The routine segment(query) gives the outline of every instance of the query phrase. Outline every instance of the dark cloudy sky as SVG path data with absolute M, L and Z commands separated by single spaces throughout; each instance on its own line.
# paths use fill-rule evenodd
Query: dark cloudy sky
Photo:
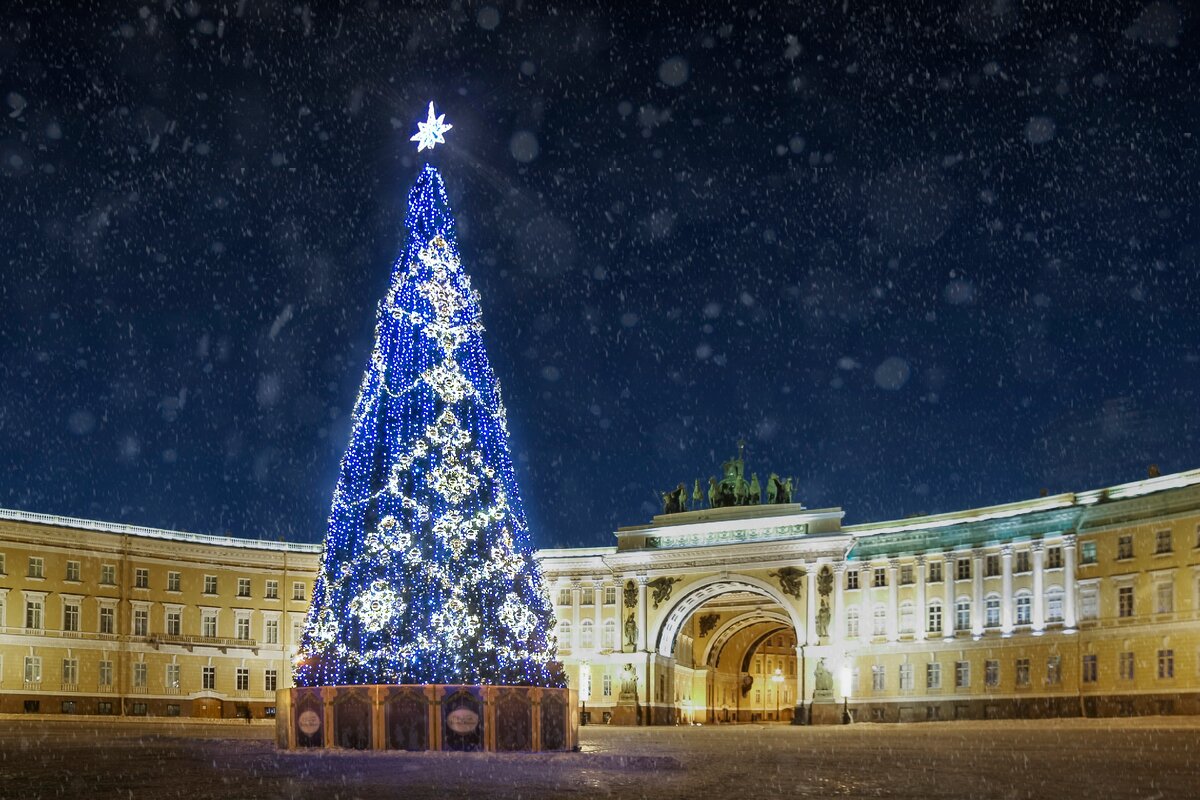
M 1200 9 L 1195 2 L 732 3 L 625 3 L 618 11 L 563 3 L 48 2 L 14 0 L 0 11 L 0 506 L 189 530 L 319 542 L 379 301 L 402 239 L 403 200 L 420 164 L 408 139 L 432 98 L 455 127 L 437 154 L 458 219 L 464 262 L 482 296 L 488 353 L 504 387 L 518 472 L 538 546 L 609 544 L 614 526 L 647 521 L 663 489 L 715 473 L 744 437 L 749 470 L 794 475 L 808 506 L 843 506 L 852 522 L 955 509 L 1137 479 L 1153 461 L 1166 472 L 1200 466 L 1200 69 Z

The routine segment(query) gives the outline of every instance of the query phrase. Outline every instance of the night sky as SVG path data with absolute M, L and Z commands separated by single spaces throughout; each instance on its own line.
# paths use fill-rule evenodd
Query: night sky
M 665 489 L 715 474 L 744 437 L 748 471 L 795 475 L 805 505 L 845 507 L 847 523 L 953 510 L 1141 479 L 1154 462 L 1165 472 L 1200 467 L 1200 7 L 1195 2 L 917 3 L 629 3 L 629 11 L 560 4 L 233 2 L 16 2 L 0 9 L 0 506 L 202 532 L 319 542 L 388 271 L 403 241 L 404 198 L 422 162 L 409 138 L 431 99 L 455 127 L 431 159 L 442 170 L 459 224 L 464 264 L 481 294 L 489 357 L 503 385 L 519 478 L 537 546 L 606 545 L 615 526 L 647 522 Z

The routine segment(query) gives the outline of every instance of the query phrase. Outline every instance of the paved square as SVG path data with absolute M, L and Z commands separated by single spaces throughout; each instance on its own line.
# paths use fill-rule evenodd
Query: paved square
M 1200 794 L 1200 719 L 1058 720 L 1032 722 L 965 722 L 814 728 L 759 726 L 641 729 L 589 727 L 582 730 L 583 752 L 575 754 L 431 754 L 338 752 L 282 753 L 275 750 L 267 727 L 170 723 L 145 724 L 9 718 L 0 723 L 0 798 L 186 798 L 192 800 L 315 798 L 411 799 L 436 798 L 732 798 L 1006 798 L 1192 798 Z

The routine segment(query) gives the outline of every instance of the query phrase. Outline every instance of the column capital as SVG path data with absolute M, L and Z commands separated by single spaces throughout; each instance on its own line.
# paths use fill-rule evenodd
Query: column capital
M 835 575 L 839 576 L 843 574 L 846 568 L 846 565 L 844 561 L 839 561 L 832 565 Z
M 918 566 L 923 567 L 926 563 L 926 555 L 923 553 L 915 555 L 915 561 Z
M 1038 540 L 1030 543 L 1030 548 L 1032 552 L 1037 553 L 1043 552 L 1045 547 L 1044 542 Z
M 1001 556 L 1007 558 L 1011 558 L 1013 554 L 1013 545 L 1010 543 L 1001 546 L 1000 550 Z
M 1072 549 L 1076 546 L 1077 538 L 1075 534 L 1068 534 L 1063 536 L 1062 544 L 1065 548 Z
M 575 578 L 570 579 L 571 588 L 577 591 L 581 589 L 583 583 L 582 579 L 578 577 L 573 577 Z
M 981 547 L 977 547 L 970 550 L 971 556 L 975 559 L 980 560 L 984 558 L 986 554 L 985 549 Z
M 639 574 L 635 577 L 639 587 L 646 587 L 649 582 L 649 577 L 644 574 Z
M 887 565 L 890 570 L 894 572 L 899 568 L 900 564 L 900 560 L 897 558 L 891 558 L 887 561 Z

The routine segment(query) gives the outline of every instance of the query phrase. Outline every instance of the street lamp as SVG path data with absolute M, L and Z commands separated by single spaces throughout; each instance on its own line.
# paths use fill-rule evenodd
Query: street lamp
M 776 708 L 776 721 L 780 721 L 780 694 L 783 683 L 785 679 L 781 667 L 777 667 L 771 677 L 771 681 L 775 684 Z
M 579 690 L 580 698 L 582 702 L 581 725 L 587 725 L 587 716 L 586 703 L 590 696 L 591 681 L 590 662 L 586 660 L 580 661 L 579 686 Z

